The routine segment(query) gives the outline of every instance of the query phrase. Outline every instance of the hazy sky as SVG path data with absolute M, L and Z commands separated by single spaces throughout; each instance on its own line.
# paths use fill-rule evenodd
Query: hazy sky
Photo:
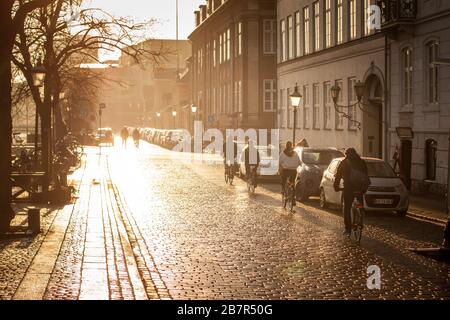
M 107 11 L 116 15 L 131 17 L 139 22 L 156 18 L 158 21 L 153 33 L 148 36 L 155 38 L 169 38 L 174 39 L 176 36 L 176 0 L 91 0 L 91 7 L 99 7 Z M 193 29 L 195 20 L 193 11 L 197 10 L 200 4 L 205 4 L 205 0 L 179 0 L 179 35 L 180 39 L 186 39 Z

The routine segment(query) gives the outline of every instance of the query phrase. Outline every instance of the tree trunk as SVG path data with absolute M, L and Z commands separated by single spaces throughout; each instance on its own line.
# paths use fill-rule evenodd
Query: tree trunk
M 0 156 L 0 235 L 8 230 L 13 216 L 13 211 L 11 207 L 11 179 L 10 181 L 11 168 L 12 118 L 11 114 L 12 102 L 11 96 L 12 90 L 12 84 L 11 57 L 13 37 L 7 35 L 8 29 L 3 26 L 4 23 L 0 23 L 0 51 Z

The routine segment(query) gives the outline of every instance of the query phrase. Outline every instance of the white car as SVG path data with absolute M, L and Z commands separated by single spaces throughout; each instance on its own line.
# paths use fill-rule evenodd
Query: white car
M 395 173 L 391 166 L 381 159 L 369 158 L 363 158 L 367 165 L 368 173 L 371 183 L 367 192 L 364 197 L 364 206 L 366 211 L 394 211 L 401 216 L 406 216 L 409 205 L 409 192 L 403 182 Z M 329 166 L 324 172 L 320 186 L 320 204 L 322 208 L 326 208 L 329 204 L 343 207 L 343 196 L 341 191 L 336 192 L 333 186 L 337 169 L 339 165 L 344 158 L 337 158 L 332 161 Z

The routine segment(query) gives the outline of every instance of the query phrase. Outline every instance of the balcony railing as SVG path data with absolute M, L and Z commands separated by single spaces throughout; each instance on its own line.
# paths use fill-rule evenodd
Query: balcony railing
M 416 18 L 417 8 L 417 0 L 378 0 L 377 3 L 381 10 L 381 23 L 382 29 L 385 29 L 393 27 L 404 24 L 409 24 L 414 23 Z

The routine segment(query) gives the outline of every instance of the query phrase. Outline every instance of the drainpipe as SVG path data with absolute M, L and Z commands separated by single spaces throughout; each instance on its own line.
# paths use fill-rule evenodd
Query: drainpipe
M 384 120 L 384 155 L 385 161 L 389 162 L 389 155 L 390 145 L 389 147 L 390 141 L 389 133 L 391 110 L 390 99 L 389 95 L 390 91 L 390 61 L 389 57 L 390 53 L 390 46 L 388 37 L 385 34 L 385 47 L 384 51 L 385 55 L 385 66 L 384 89 L 385 87 L 384 94 L 385 105 Z M 389 63 L 388 61 L 389 58 Z

